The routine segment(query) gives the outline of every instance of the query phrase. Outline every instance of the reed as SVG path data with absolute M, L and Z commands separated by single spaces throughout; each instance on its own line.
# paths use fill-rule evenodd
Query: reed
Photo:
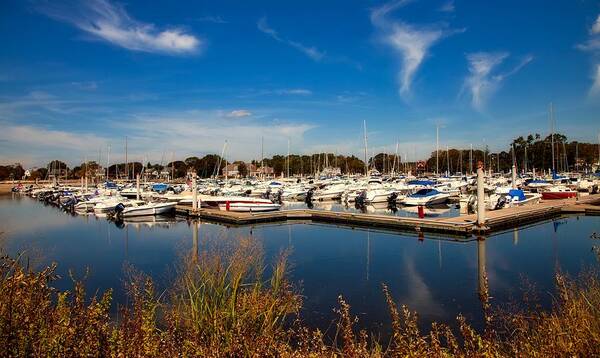
M 239 238 L 235 245 L 217 250 L 207 250 L 182 265 L 172 288 L 159 293 L 150 278 L 132 269 L 127 281 L 128 303 L 119 309 L 117 318 L 110 316 L 111 291 L 95 298 L 86 296 L 83 283 L 75 280 L 71 291 L 59 292 L 54 287 L 56 264 L 34 272 L 21 258 L 0 257 L 0 356 L 15 357 L 42 357 L 93 356 L 130 357 L 198 356 L 207 357 L 258 357 L 267 356 L 290 357 L 424 357 L 499 357 L 600 356 L 600 281 L 598 271 L 592 267 L 574 278 L 560 272 L 556 274 L 556 294 L 552 308 L 544 312 L 528 292 L 524 304 L 497 307 L 491 304 L 486 283 L 480 296 L 484 315 L 485 328 L 479 333 L 461 316 L 457 316 L 458 330 L 441 323 L 433 323 L 428 332 L 420 332 L 418 325 L 418 315 L 405 306 L 398 307 L 386 285 L 382 287 L 392 324 L 391 339 L 382 343 L 364 331 L 356 331 L 356 318 L 352 315 L 350 306 L 340 295 L 339 300 L 337 331 L 330 341 L 322 332 L 305 327 L 297 317 L 302 302 L 287 278 L 288 256 L 284 251 L 266 276 L 260 246 L 251 238 Z

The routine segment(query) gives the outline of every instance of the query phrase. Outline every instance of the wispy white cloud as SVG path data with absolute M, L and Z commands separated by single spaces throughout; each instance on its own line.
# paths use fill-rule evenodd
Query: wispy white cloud
M 450 13 L 455 11 L 455 7 L 454 0 L 450 0 L 446 2 L 439 8 L 439 11 L 444 12 Z
M 250 111 L 241 109 L 243 110 L 233 110 L 227 114 L 227 117 L 234 118 L 240 118 L 250 116 L 253 114 Z
M 218 24 L 224 24 L 229 23 L 220 16 L 213 16 L 207 15 L 209 16 L 203 16 L 196 19 L 196 21 L 202 22 L 206 22 Z
M 284 88 L 280 89 L 274 89 L 256 90 L 252 90 L 239 96 L 241 98 L 255 97 L 264 96 L 274 95 L 279 96 L 304 96 L 302 97 L 310 96 L 314 93 L 311 90 L 303 88 Z
M 279 90 L 278 92 L 279 94 L 296 95 L 304 95 L 302 96 L 312 95 L 312 91 L 307 89 L 300 88 L 297 88 L 293 89 L 289 89 Z
M 590 33 L 593 34 L 600 34 L 600 16 L 599 14 L 596 20 L 592 26 L 591 30 L 590 28 Z
M 97 82 L 93 81 L 85 81 L 83 82 L 71 82 L 71 86 L 72 85 L 80 89 L 87 90 L 95 90 L 99 87 L 98 86 Z
M 153 24 L 140 22 L 131 17 L 122 5 L 111 3 L 107 0 L 89 0 L 83 2 L 61 3 L 49 2 L 37 7 L 39 11 L 50 17 L 73 25 L 93 37 L 130 50 L 173 55 L 197 53 L 204 42 L 196 36 L 180 28 L 170 28 L 159 30 Z
M 589 38 L 583 43 L 576 45 L 576 48 L 583 51 L 591 53 L 592 59 L 594 63 L 592 67 L 592 73 L 591 77 L 593 81 L 588 94 L 595 97 L 600 95 L 600 16 L 599 14 L 595 21 L 591 27 L 589 31 Z
M 288 45 L 298 50 L 304 54 L 308 57 L 317 62 L 321 61 L 325 58 L 326 54 L 325 52 L 320 50 L 313 46 L 307 46 L 299 42 L 286 39 L 279 35 L 279 33 L 268 25 L 266 17 L 263 17 L 258 20 L 257 24 L 257 28 L 262 32 L 270 36 L 275 40 Z
M 400 86 L 399 91 L 400 95 L 404 97 L 410 94 L 411 86 L 415 75 L 425 58 L 426 58 L 431 47 L 442 38 L 463 30 L 449 30 L 434 26 L 418 26 L 406 24 L 400 21 L 395 21 L 389 18 L 389 14 L 393 11 L 409 3 L 411 0 L 400 0 L 387 3 L 371 11 L 371 22 L 381 33 L 382 40 L 393 49 L 399 55 L 402 64 L 398 77 Z
M 595 64 L 595 70 L 593 76 L 592 75 L 593 82 L 592 86 L 590 90 L 590 94 L 596 96 L 596 95 L 600 95 L 600 63 L 596 63 L 598 64 Z
M 533 60 L 533 56 L 526 56 L 514 67 L 510 71 L 503 73 L 493 73 L 495 69 L 503 63 L 510 55 L 508 52 L 478 52 L 476 53 L 467 54 L 467 58 L 469 65 L 469 74 L 465 81 L 465 85 L 469 90 L 471 94 L 471 98 L 472 106 L 478 110 L 482 110 L 490 96 L 495 92 L 503 80 L 516 73 L 527 64 Z

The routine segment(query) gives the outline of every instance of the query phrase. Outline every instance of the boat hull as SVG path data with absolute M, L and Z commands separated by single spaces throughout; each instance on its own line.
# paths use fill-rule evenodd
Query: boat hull
M 176 203 L 166 203 L 162 205 L 147 206 L 137 207 L 129 207 L 124 209 L 122 213 L 122 217 L 146 216 L 151 216 L 156 215 L 167 214 L 173 211 L 175 207 Z
M 542 195 L 542 199 L 547 200 L 555 200 L 572 198 L 576 197 L 577 193 L 575 192 L 543 192 Z

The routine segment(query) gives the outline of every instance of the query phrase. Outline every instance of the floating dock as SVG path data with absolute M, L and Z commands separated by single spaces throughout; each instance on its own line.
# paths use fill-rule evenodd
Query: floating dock
M 600 215 L 600 206 L 594 206 L 600 203 L 600 194 L 582 197 L 578 199 L 550 200 L 531 205 L 486 212 L 485 226 L 478 226 L 476 222 L 477 218 L 476 214 L 462 215 L 457 217 L 427 218 L 404 217 L 388 215 L 362 213 L 340 212 L 312 209 L 296 209 L 259 213 L 248 213 L 225 211 L 213 209 L 200 209 L 194 210 L 189 206 L 177 205 L 176 210 L 178 214 L 207 220 L 215 222 L 239 226 L 265 222 L 290 221 L 315 222 L 342 225 L 366 227 L 374 227 L 393 231 L 419 233 L 435 233 L 467 238 L 473 235 L 483 235 L 502 230 L 540 221 L 565 214 L 585 214 Z

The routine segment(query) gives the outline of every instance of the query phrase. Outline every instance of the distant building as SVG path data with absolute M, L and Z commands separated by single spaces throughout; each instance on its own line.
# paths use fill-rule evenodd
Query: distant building
M 233 163 L 225 166 L 225 167 L 223 170 L 223 175 L 225 175 L 231 177 L 237 177 L 239 174 L 239 165 L 237 164 L 233 164 Z
M 253 164 L 246 164 L 248 169 L 249 176 L 255 177 L 266 176 L 273 176 L 274 174 L 274 169 L 271 167 L 266 166 L 264 167 L 259 167 Z

